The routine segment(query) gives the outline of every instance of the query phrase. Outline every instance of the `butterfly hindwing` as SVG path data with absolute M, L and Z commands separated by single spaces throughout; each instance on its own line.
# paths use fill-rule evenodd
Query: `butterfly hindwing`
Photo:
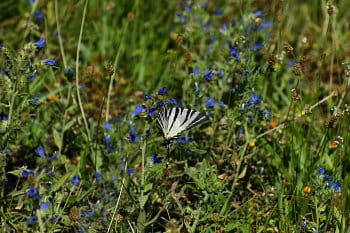
M 186 130 L 188 130 L 196 125 L 202 121 L 206 119 L 206 117 L 200 113 L 196 111 L 190 109 L 174 108 L 169 109 L 164 106 L 159 113 L 157 117 L 157 126 L 163 133 L 165 139 L 169 139 L 176 138 L 180 134 Z

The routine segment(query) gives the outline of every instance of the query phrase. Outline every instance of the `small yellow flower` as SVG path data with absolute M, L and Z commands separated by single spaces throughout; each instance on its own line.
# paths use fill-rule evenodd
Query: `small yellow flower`
M 312 189 L 311 187 L 307 185 L 307 186 L 304 187 L 303 190 L 304 195 L 309 195 L 307 194 L 311 193 Z
M 255 146 L 255 142 L 254 141 L 250 141 L 248 145 L 250 146 L 248 147 L 254 147 Z

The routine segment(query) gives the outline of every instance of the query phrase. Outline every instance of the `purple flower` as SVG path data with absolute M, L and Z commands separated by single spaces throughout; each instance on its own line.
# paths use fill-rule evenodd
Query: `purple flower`
M 209 70 L 205 72 L 204 77 L 207 81 L 211 81 L 213 76 L 213 74 L 212 70 Z
M 53 59 L 49 59 L 49 60 L 44 61 L 44 64 L 47 66 L 54 66 L 54 65 L 56 62 L 57 61 Z
M 76 175 L 72 178 L 71 182 L 72 184 L 78 186 L 80 182 L 80 179 L 78 175 Z
M 182 101 L 180 100 L 176 100 L 175 98 L 171 98 L 170 101 L 173 105 L 182 106 Z
M 226 24 L 223 24 L 221 28 L 220 27 L 220 32 L 223 33 L 227 32 L 228 28 Z
M 239 52 L 239 48 L 237 46 L 233 46 L 230 50 L 230 55 L 234 57 L 236 61 L 240 61 L 241 59 Z
M 28 0 L 29 4 L 33 4 L 35 1 L 36 0 Z
M 137 116 L 141 114 L 142 113 L 146 112 L 147 110 L 146 106 L 144 105 L 138 105 L 135 109 L 133 113 L 134 116 Z
M 154 116 L 156 115 L 156 108 L 149 108 L 148 111 L 149 116 L 153 117 Z
M 194 76 L 199 76 L 200 75 L 200 71 L 198 67 L 195 67 L 193 72 Z
M 3 149 L 2 153 L 5 155 L 9 153 L 10 153 L 10 149 L 7 147 Z
M 103 140 L 104 143 L 107 150 L 107 152 L 111 153 L 112 152 L 114 151 L 114 146 L 113 148 L 112 142 L 109 136 L 108 135 L 104 135 Z
M 104 129 L 108 130 L 106 131 L 111 131 L 113 129 L 111 123 L 110 122 L 106 122 L 104 125 Z
M 151 99 L 151 96 L 150 95 L 145 93 L 144 95 L 144 99 L 147 100 Z
M 41 202 L 40 205 L 40 210 L 46 211 L 47 210 L 51 207 L 51 203 L 49 202 Z
M 41 49 L 45 48 L 46 42 L 47 41 L 43 38 L 40 38 L 40 40 L 35 42 L 34 44 L 36 48 L 40 50 Z
M 158 155 L 157 154 L 153 154 L 150 159 L 150 161 L 154 163 L 155 164 L 161 163 L 163 159 L 163 157 L 158 157 Z
M 166 86 L 162 87 L 158 92 L 158 95 L 164 95 L 167 91 L 167 87 Z
M 30 187 L 27 191 L 27 195 L 32 198 L 39 199 L 40 197 L 39 190 L 38 188 Z
M 40 146 L 36 148 L 35 153 L 40 157 L 45 157 L 45 149 L 41 146 Z
M 28 218 L 30 219 L 27 220 L 27 224 L 30 226 L 31 226 L 37 223 L 38 222 L 38 218 L 36 216 L 32 216 Z
M 222 69 L 219 69 L 218 68 L 217 73 L 220 78 L 224 77 L 225 73 Z
M 205 102 L 205 104 L 206 106 L 211 108 L 215 106 L 215 100 L 210 97 L 206 97 Z

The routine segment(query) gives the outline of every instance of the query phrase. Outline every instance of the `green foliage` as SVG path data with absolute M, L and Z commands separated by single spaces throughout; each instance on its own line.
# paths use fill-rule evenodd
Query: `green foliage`
M 341 0 L 336 2 L 314 1 L 149 1 L 20 1 L 6 0 L 1 2 L 0 32 L 0 62 L 0 231 L 53 232 L 289 232 L 350 232 L 350 192 L 349 123 L 348 93 L 350 82 L 349 45 L 349 1 Z M 156 115 L 161 104 L 194 109 L 206 115 L 208 120 L 173 141 L 168 152 L 156 127 Z

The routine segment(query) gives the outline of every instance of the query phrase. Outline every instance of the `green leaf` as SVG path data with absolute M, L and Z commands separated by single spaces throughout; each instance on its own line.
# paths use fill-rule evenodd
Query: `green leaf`
M 148 183 L 150 184 L 146 184 L 144 188 L 144 192 L 147 192 L 152 189 L 153 185 L 152 183 Z
M 142 209 L 141 208 L 137 221 L 137 226 L 138 232 L 143 233 L 145 228 L 146 216 L 146 214 L 144 210 Z
M 57 182 L 55 182 L 51 189 L 51 192 L 54 192 L 58 190 L 59 188 L 60 190 L 60 187 L 64 185 L 71 175 L 71 173 L 68 173 L 66 174 L 60 178 Z
M 61 138 L 59 134 L 56 130 L 53 130 L 53 133 L 55 145 L 59 148 L 63 147 L 62 146 L 62 142 Z
M 225 232 L 229 232 L 241 226 L 241 223 L 239 222 L 231 222 L 233 223 L 228 223 L 230 224 L 226 225 L 224 230 Z

